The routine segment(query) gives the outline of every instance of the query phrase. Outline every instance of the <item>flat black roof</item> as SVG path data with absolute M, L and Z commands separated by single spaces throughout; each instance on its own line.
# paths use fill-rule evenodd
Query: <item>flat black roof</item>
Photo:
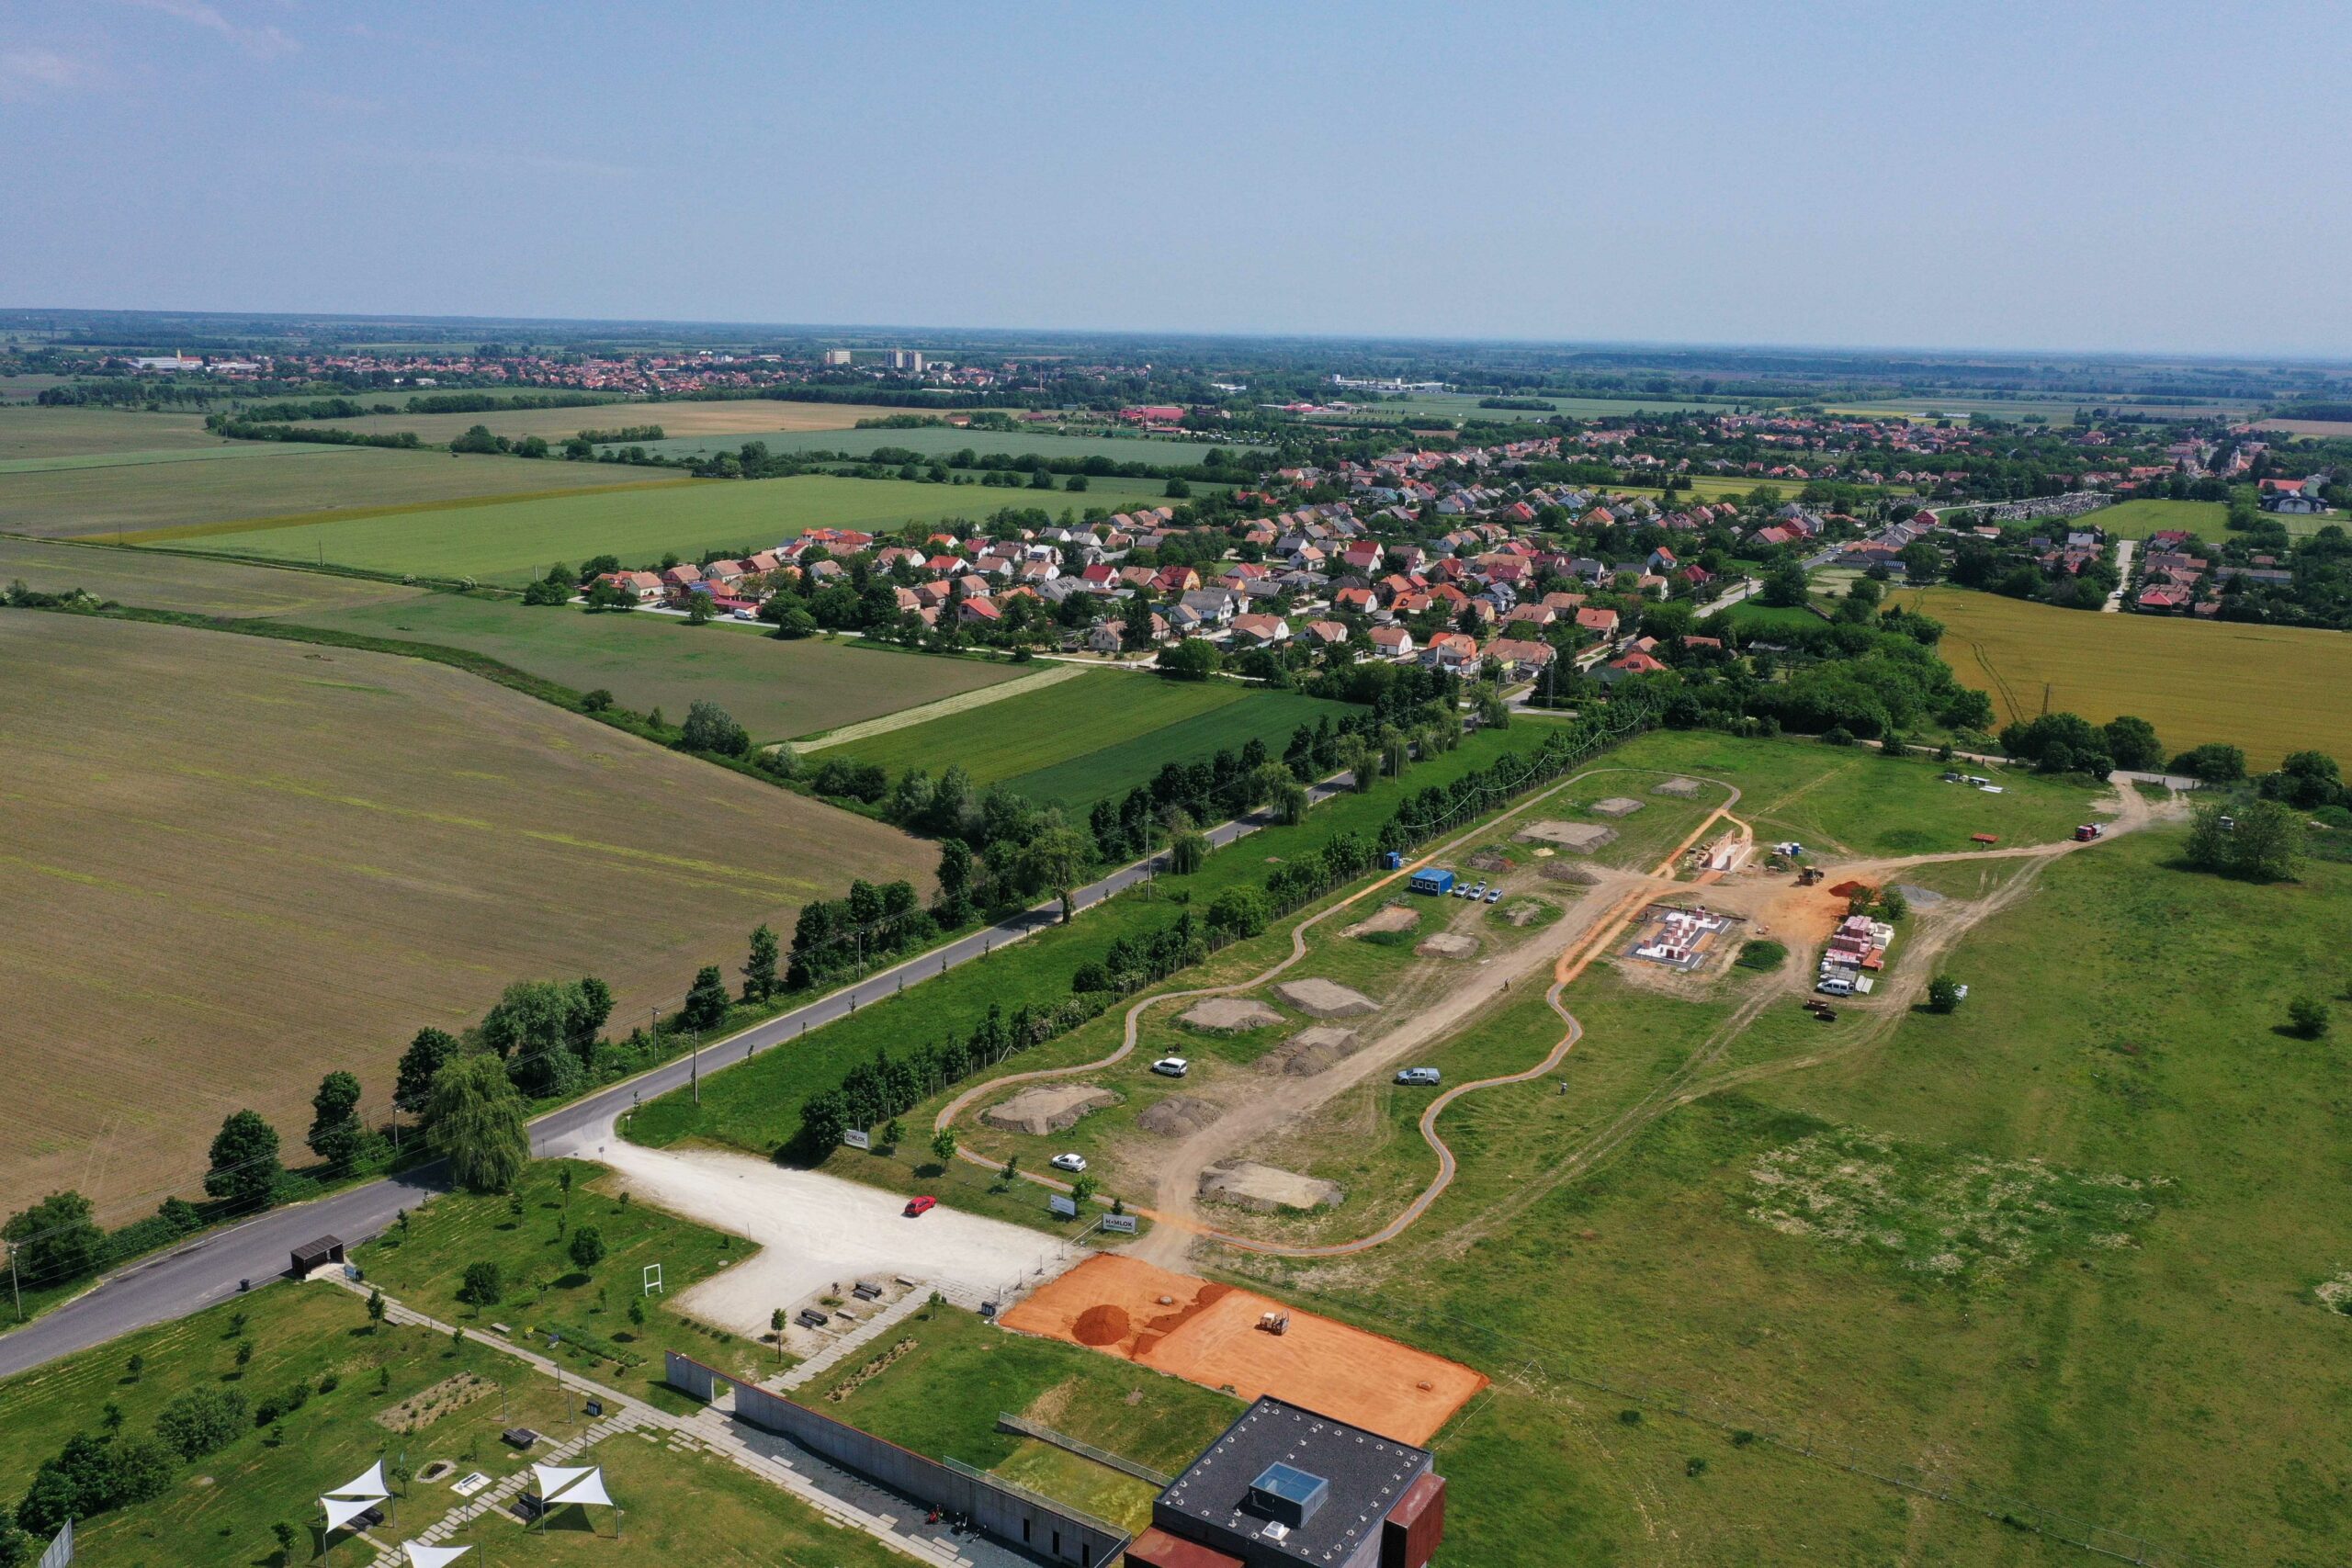
M 1161 1495 L 1160 1502 L 1182 1516 L 1249 1539 L 1258 1547 L 1304 1563 L 1330 1564 L 1344 1562 L 1395 1506 L 1411 1483 L 1433 1464 L 1430 1452 L 1270 1396 L 1261 1396 Z M 1308 1520 L 1284 1535 L 1266 1535 L 1269 1520 L 1242 1507 L 1249 1490 L 1277 1465 L 1329 1483 L 1329 1493 Z

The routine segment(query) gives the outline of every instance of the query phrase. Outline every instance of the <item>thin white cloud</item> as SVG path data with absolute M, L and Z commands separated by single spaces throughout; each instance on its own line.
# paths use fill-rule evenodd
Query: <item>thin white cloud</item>
M 233 21 L 208 0 L 129 0 L 130 4 L 166 15 L 220 35 L 257 59 L 269 60 L 298 51 L 300 44 L 274 25 L 244 26 Z
M 51 93 L 68 92 L 95 84 L 100 73 L 93 62 L 41 48 L 22 48 L 0 51 L 0 100 L 21 100 Z

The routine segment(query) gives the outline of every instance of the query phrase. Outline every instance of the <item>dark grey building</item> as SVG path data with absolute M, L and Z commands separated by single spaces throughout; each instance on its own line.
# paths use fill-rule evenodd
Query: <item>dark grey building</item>
M 1266 1395 L 1261 1397 L 1163 1492 L 1153 1506 L 1153 1526 L 1127 1547 L 1127 1562 L 1136 1568 L 1424 1568 L 1442 1540 L 1445 1485 L 1429 1451 Z

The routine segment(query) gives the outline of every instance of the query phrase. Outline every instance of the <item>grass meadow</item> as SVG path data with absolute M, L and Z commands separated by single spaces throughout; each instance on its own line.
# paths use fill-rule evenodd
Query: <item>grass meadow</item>
M 2218 539 L 2223 534 L 2227 508 L 2221 502 L 2131 499 L 2087 514 L 2085 520 L 2103 529 L 2112 538 L 2145 539 L 2154 533 L 2173 529 L 2182 529 L 2207 539 Z M 2288 519 L 2290 528 L 2296 520 Z
M 1990 694 L 2000 724 L 2048 711 L 2072 711 L 2098 723 L 2123 714 L 2137 715 L 2154 725 L 2169 753 L 2208 741 L 2241 745 L 2254 769 L 2272 768 L 2287 752 L 2308 748 L 2352 757 L 2352 637 L 2328 630 L 2067 610 L 1950 587 L 1898 592 L 1896 601 L 1925 611 L 1947 626 L 1939 651 L 1961 680 Z
M 1761 1074 L 1658 1117 L 1615 1157 L 1572 1181 L 1544 1178 L 1560 1149 L 1679 1060 L 1756 978 L 1690 1002 L 1595 973 L 1569 996 L 1588 1032 L 1564 1096 L 1544 1084 L 1474 1095 L 1447 1122 L 1464 1172 L 1421 1229 L 1366 1258 L 1255 1268 L 1308 1300 L 1489 1368 L 1501 1392 L 1441 1436 L 1464 1549 L 1477 1561 L 1522 1562 L 1511 1532 L 1538 1517 L 1561 1520 L 1559 1544 L 1597 1561 L 1636 1554 L 1647 1530 L 1669 1529 L 1700 1559 L 2024 1562 L 2061 1554 L 1984 1513 L 2041 1517 L 1996 1494 L 2216 1561 L 2338 1561 L 2352 1529 L 2334 1459 L 2346 1437 L 2342 1317 L 2317 1292 L 2346 1263 L 2329 1176 L 2352 1152 L 2331 1100 L 2341 1049 L 2283 1034 L 2284 998 L 2344 984 L 2330 934 L 2352 906 L 2352 873 L 2314 863 L 2300 884 L 2254 887 L 2177 870 L 2176 831 L 2125 837 L 2053 863 L 2025 902 L 1967 935 L 1944 965 L 1972 989 L 1956 1015 L 1908 1014 L 1880 1034 L 1759 1017 Z M 1802 1456 L 1807 1448 L 1985 1501 L 1948 1507 Z M 1781 1072 L 1803 1040 L 1818 1065 Z
M 763 743 L 852 724 L 998 684 L 1023 672 L 1013 665 L 910 653 L 861 641 L 821 638 L 781 642 L 752 627 L 718 622 L 696 628 L 673 616 L 629 613 L 592 615 L 572 606 L 525 606 L 512 600 L 432 592 L 386 603 L 356 604 L 291 615 L 290 619 L 342 631 L 469 649 L 582 692 L 602 688 L 639 713 L 660 708 L 670 722 L 681 722 L 695 700 L 716 701 Z M 7 550 L 0 542 L 0 577 L 5 577 Z
M 940 772 L 950 763 L 962 766 L 982 788 L 996 784 L 1040 803 L 1057 803 L 1076 813 L 1146 782 L 1168 761 L 1193 761 L 1258 738 L 1278 757 L 1296 727 L 1348 713 L 1347 705 L 1224 682 L 1182 682 L 1125 671 L 1091 671 L 1039 691 L 825 750 L 821 755 L 878 764 L 895 774 L 915 766 Z
M 0 474 L 0 530 L 51 536 L 117 538 L 289 516 L 445 506 L 480 500 L 686 482 L 657 470 L 482 456 L 459 457 L 438 452 L 276 445 L 250 449 L 270 456 L 214 460 L 138 461 Z M 245 452 L 239 447 L 203 448 L 206 455 Z
M 52 408 L 28 403 L 0 405 L 0 474 L 15 463 L 116 454 L 136 454 L 169 450 L 229 450 L 234 446 L 205 430 L 203 416 L 194 413 L 153 413 L 93 407 Z
M 187 1183 L 223 1116 L 248 1105 L 270 1117 L 296 1150 L 319 1077 L 335 1068 L 359 1073 L 373 1113 L 386 1106 L 392 1063 L 420 1026 L 464 1027 L 514 980 L 598 974 L 615 988 L 616 1026 L 675 1004 L 700 964 L 740 962 L 746 931 L 763 921 L 785 931 L 808 897 L 838 895 L 852 877 L 926 881 L 935 852 L 894 829 L 688 758 L 440 664 L 220 633 L 33 612 L 0 615 L 0 731 L 9 736 L 8 810 L 0 816 L 0 1091 L 22 1111 L 0 1129 L 0 1213 L 51 1190 L 79 1188 L 119 1221 Z M 125 1095 L 122 1086 L 166 1077 L 170 1094 Z
M 248 530 L 175 530 L 147 536 L 146 542 L 263 559 L 315 560 L 370 570 L 519 584 L 543 574 L 550 564 L 613 552 L 628 564 L 655 562 L 667 552 L 690 559 L 706 551 L 766 548 L 813 527 L 829 526 L 876 532 L 952 517 L 983 519 L 1003 507 L 1042 504 L 1057 514 L 1082 499 L 1087 506 L 1120 507 L 1159 497 L 1160 482 L 1101 480 L 1083 498 L 1016 490 L 806 475 L 758 481 L 678 481 L 655 488 L 519 499 L 499 505 L 411 509 L 351 518 L 283 519 Z M 426 457 L 424 460 L 453 464 L 510 461 L 537 472 L 590 474 L 611 479 L 649 471 L 609 466 Z

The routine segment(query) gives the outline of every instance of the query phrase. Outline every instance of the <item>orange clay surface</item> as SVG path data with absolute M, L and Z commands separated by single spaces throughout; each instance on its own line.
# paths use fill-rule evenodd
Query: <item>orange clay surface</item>
M 1267 1394 L 1409 1444 L 1422 1444 L 1489 1381 L 1472 1369 L 1240 1289 L 1172 1272 L 1125 1256 L 1100 1254 L 1044 1286 L 1003 1316 L 1008 1328 L 1084 1345 L 1211 1388 L 1228 1388 L 1246 1400 Z M 1287 1313 L 1289 1328 L 1279 1337 L 1257 1327 L 1267 1312 Z

